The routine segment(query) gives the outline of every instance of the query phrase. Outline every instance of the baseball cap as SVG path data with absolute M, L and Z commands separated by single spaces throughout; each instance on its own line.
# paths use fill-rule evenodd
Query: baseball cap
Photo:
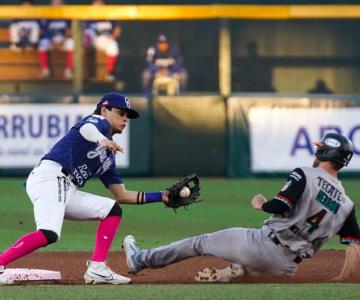
M 139 117 L 139 113 L 131 108 L 129 98 L 124 95 L 119 93 L 112 92 L 110 93 L 106 93 L 100 100 L 97 105 L 97 108 L 104 106 L 110 106 L 108 107 L 118 108 L 127 111 L 128 115 L 128 118 L 133 119 L 137 118 Z
M 157 38 L 157 42 L 160 43 L 164 42 L 168 42 L 167 38 L 164 34 L 160 34 Z

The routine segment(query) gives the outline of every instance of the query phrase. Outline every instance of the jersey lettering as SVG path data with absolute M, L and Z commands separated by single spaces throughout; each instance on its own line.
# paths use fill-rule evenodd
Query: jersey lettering
M 334 186 L 324 179 L 321 177 L 319 176 L 317 177 L 318 185 L 322 190 L 326 192 L 328 196 L 332 198 L 338 200 L 336 201 L 342 202 L 343 195 L 342 194 L 339 190 L 334 187 Z
M 77 182 L 79 186 L 83 186 L 84 182 L 84 181 L 78 170 L 79 169 L 74 169 L 73 174 L 74 178 L 75 176 L 76 182 Z
M 91 172 L 90 172 L 88 167 L 85 163 L 84 165 L 78 167 L 78 169 L 80 173 L 85 180 L 89 178 L 91 176 Z
M 100 175 L 104 173 L 108 170 L 109 170 L 112 164 L 112 159 L 107 154 L 107 150 L 103 147 L 99 145 L 95 150 L 90 151 L 87 153 L 87 157 L 90 159 L 95 159 L 93 158 L 99 157 L 99 158 L 101 165 L 96 172 L 97 175 Z
M 108 170 L 109 170 L 112 164 L 112 161 L 110 157 L 108 157 L 102 164 L 96 172 L 97 175 L 101 175 L 107 171 Z
M 102 163 L 106 160 L 107 156 L 106 149 L 102 146 L 99 145 L 95 150 L 92 150 L 87 153 L 87 158 L 92 159 L 99 157 L 101 163 Z
M 291 251 L 299 253 L 303 257 L 311 257 L 320 249 L 322 245 L 334 235 L 338 233 L 349 213 L 353 208 L 353 203 L 350 198 L 346 195 L 340 181 L 320 168 L 303 167 L 292 171 L 288 179 L 291 183 L 290 187 L 279 194 L 283 196 L 295 201 L 295 208 L 286 210 L 282 215 L 273 215 L 265 223 L 276 235 L 282 245 L 289 247 Z M 304 183 L 302 193 L 294 193 L 299 197 L 295 197 L 288 191 L 293 191 L 293 187 L 302 182 Z M 302 176 L 298 182 L 295 178 L 300 178 L 293 173 L 295 172 Z
M 122 182 L 120 177 L 115 168 L 115 156 L 112 152 L 97 144 L 86 141 L 79 131 L 82 125 L 87 124 L 94 123 L 98 130 L 106 136 L 110 141 L 112 136 L 110 129 L 110 125 L 104 117 L 96 115 L 91 115 L 86 117 L 75 125 L 61 140 L 56 143 L 49 153 L 44 156 L 43 159 L 56 161 L 64 167 L 64 169 L 71 173 L 76 182 L 78 187 L 83 187 L 88 179 L 96 175 L 101 175 L 101 180 L 107 188 L 111 184 L 117 184 Z M 1 118 L 0 120 L 0 134 L 1 132 Z M 108 171 L 108 173 L 104 175 Z
M 91 176 L 91 172 L 86 164 L 79 166 L 73 171 L 73 175 L 75 178 L 79 186 L 82 186 L 86 180 L 90 178 Z
M 95 123 L 95 124 L 99 123 L 99 120 L 95 118 L 91 117 L 86 120 L 88 122 Z
M 294 180 L 298 181 L 303 177 L 301 175 L 296 172 L 292 172 L 289 176 L 289 177 L 294 179 Z
M 340 203 L 337 202 L 330 197 L 322 190 L 320 190 L 315 199 L 317 201 L 327 208 L 327 209 L 335 214 L 336 214 L 341 206 Z

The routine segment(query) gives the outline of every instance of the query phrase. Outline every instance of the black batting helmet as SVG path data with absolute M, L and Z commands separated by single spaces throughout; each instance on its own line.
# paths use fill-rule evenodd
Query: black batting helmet
M 321 161 L 334 161 L 338 163 L 342 166 L 347 166 L 351 159 L 353 155 L 353 149 L 352 142 L 346 137 L 340 134 L 336 133 L 327 133 L 320 142 L 313 142 L 318 147 L 315 153 L 316 158 L 317 158 Z

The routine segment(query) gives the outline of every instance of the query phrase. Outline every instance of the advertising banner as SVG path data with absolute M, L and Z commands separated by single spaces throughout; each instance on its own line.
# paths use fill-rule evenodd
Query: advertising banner
M 17 104 L 7 105 L 0 105 L 0 168 L 26 168 L 35 166 L 46 152 L 60 139 L 69 131 L 71 127 L 84 117 L 90 114 L 94 111 L 94 104 Z M 125 153 L 118 153 L 116 159 L 117 167 L 126 169 L 129 165 L 130 142 L 129 144 L 129 126 L 127 126 L 123 133 L 115 135 L 112 138 L 125 149 Z
M 255 172 L 288 171 L 297 166 L 309 166 L 312 164 L 315 148 L 312 144 L 313 141 L 321 139 L 322 136 L 329 131 L 336 132 L 346 135 L 353 142 L 354 150 L 354 155 L 349 167 L 343 169 L 346 171 L 360 171 L 360 108 L 356 107 L 343 108 L 339 107 L 327 108 L 297 108 L 275 107 L 255 107 L 250 109 L 249 116 L 251 160 L 251 171 Z

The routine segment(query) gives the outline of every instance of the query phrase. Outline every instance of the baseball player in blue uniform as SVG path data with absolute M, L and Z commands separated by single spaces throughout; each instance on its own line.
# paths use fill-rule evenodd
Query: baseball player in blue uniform
M 117 40 L 121 34 L 121 28 L 118 21 L 99 20 L 95 21 L 89 21 L 85 22 L 85 28 L 84 32 L 85 36 L 85 44 L 88 46 L 93 46 L 94 48 L 103 52 L 107 55 L 107 60 L 106 69 L 107 73 L 105 79 L 109 81 L 113 81 L 116 79 L 115 72 L 116 65 L 119 54 L 119 46 Z M 104 0 L 93 0 L 92 3 L 94 5 L 102 5 L 106 4 Z
M 14 51 L 21 51 L 21 49 L 32 48 L 36 48 L 39 41 L 40 33 L 40 28 L 39 24 L 37 20 L 25 19 L 20 19 L 18 20 L 13 20 L 10 25 L 9 29 L 10 39 L 10 49 Z M 21 0 L 20 3 L 24 6 L 29 6 L 33 4 L 33 0 Z
M 167 71 L 169 76 L 173 76 L 178 78 L 180 86 L 180 92 L 184 91 L 186 87 L 188 75 L 186 70 L 183 66 L 183 60 L 178 48 L 170 44 L 167 38 L 164 34 L 160 34 L 157 38 L 155 45 L 148 48 L 146 56 L 146 60 L 147 66 L 142 75 L 143 79 L 143 89 L 144 93 L 150 93 L 155 76 L 163 71 Z
M 64 71 L 64 75 L 65 79 L 71 79 L 73 76 L 73 63 L 74 41 L 72 38 L 70 33 L 71 29 L 71 20 L 40 20 L 41 36 L 38 49 L 39 51 L 39 59 L 41 70 L 41 75 L 44 79 L 50 77 L 50 73 L 48 53 L 50 49 L 59 49 L 66 52 L 66 67 Z M 51 0 L 51 6 L 59 7 L 63 5 L 63 0 Z
M 95 245 L 92 258 L 87 264 L 87 268 L 84 277 L 86 283 L 129 284 L 131 279 L 115 273 L 106 265 L 106 259 L 122 217 L 122 210 L 118 204 L 141 204 L 168 201 L 169 191 L 157 192 L 140 192 L 127 190 L 120 176 L 115 167 L 115 153 L 124 149 L 111 139 L 114 134 L 121 133 L 128 124 L 129 119 L 139 118 L 139 113 L 131 108 L 129 99 L 124 95 L 117 93 L 109 93 L 104 95 L 98 103 L 94 113 L 86 117 L 77 124 L 61 139 L 54 146 L 41 160 L 39 164 L 31 171 L 26 183 L 26 191 L 33 205 L 36 224 L 36 231 L 27 234 L 18 239 L 13 245 L 0 254 L 0 284 L 12 284 L 1 275 L 4 271 L 4 267 L 11 262 L 40 248 L 53 243 L 59 240 L 64 219 L 81 220 L 100 220 L 96 235 Z M 113 195 L 114 199 L 99 196 L 84 192 L 80 190 L 90 178 L 97 176 Z
M 226 282 L 234 278 L 245 274 L 252 275 L 267 273 L 279 276 L 291 276 L 297 271 L 297 266 L 303 259 L 312 257 L 321 247 L 327 241 L 337 233 L 340 237 L 340 242 L 348 245 L 343 270 L 336 280 L 345 280 L 355 273 L 359 274 L 360 260 L 360 234 L 353 203 L 347 195 L 341 183 L 337 177 L 338 170 L 347 165 L 352 157 L 353 153 L 352 143 L 346 137 L 336 133 L 327 133 L 321 142 L 316 142 L 317 150 L 315 154 L 316 158 L 312 167 L 303 167 L 294 169 L 289 175 L 286 183 L 282 190 L 269 201 L 261 194 L 254 196 L 251 202 L 254 208 L 272 214 L 260 229 L 238 228 L 231 228 L 178 241 L 162 247 L 146 250 L 140 250 L 137 245 L 133 236 L 126 236 L 123 242 L 129 272 L 134 274 L 146 268 L 159 268 L 190 257 L 204 255 L 212 255 L 234 263 L 223 270 L 212 268 L 203 269 L 196 274 L 195 279 L 201 282 Z

